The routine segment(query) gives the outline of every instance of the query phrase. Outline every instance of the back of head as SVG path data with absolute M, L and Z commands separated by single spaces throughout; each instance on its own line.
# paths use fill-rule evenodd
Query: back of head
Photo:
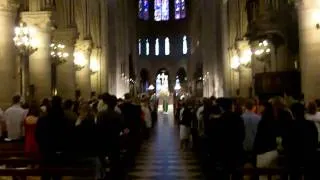
M 132 98 L 130 94 L 128 93 L 127 92 L 124 96 L 125 101 L 127 101 L 127 102 L 132 100 Z
M 314 102 L 309 102 L 307 108 L 307 113 L 313 115 L 317 113 L 317 104 Z
M 293 115 L 296 120 L 304 120 L 305 118 L 305 109 L 303 104 L 299 103 L 295 103 L 291 106 L 291 110 Z
M 249 100 L 246 100 L 245 104 L 245 108 L 250 111 L 252 111 L 253 110 L 255 105 L 255 101 L 251 99 L 247 99 Z
M 31 101 L 29 106 L 28 115 L 30 115 L 38 117 L 40 114 L 40 107 L 37 101 L 33 100 L 34 101 Z
M 108 99 L 107 104 L 109 108 L 114 109 L 116 107 L 117 103 L 117 97 L 112 95 L 108 96 Z
M 14 104 L 16 104 L 20 103 L 21 99 L 20 95 L 16 95 L 12 97 L 12 103 Z
M 52 99 L 52 103 L 51 101 L 52 107 L 50 108 L 54 111 L 63 109 L 62 108 L 62 98 L 59 96 L 53 96 Z
M 65 101 L 64 104 L 64 109 L 69 110 L 71 110 L 73 106 L 73 101 L 70 99 L 69 99 Z
M 232 111 L 233 102 L 232 99 L 226 98 L 222 98 L 218 99 L 218 105 L 225 111 Z

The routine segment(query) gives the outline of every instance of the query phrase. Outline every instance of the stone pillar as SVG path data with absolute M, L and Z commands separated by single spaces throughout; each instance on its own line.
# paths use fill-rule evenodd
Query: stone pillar
M 240 66 L 239 69 L 239 82 L 240 96 L 245 97 L 247 97 L 246 98 L 250 96 L 250 89 L 252 85 L 252 73 L 251 68 L 246 67 L 242 66 Z
M 16 12 L 18 5 L 12 3 L 8 0 L 0 0 L 0 30 L 1 34 L 0 45 L 0 64 L 1 62 L 0 71 L 1 82 L 0 93 L 0 108 L 7 108 L 11 103 L 11 97 L 19 92 L 16 81 L 19 81 L 19 74 L 16 68 L 15 69 L 16 63 L 16 51 L 13 40 L 16 14 Z
M 313 100 L 320 97 L 320 70 L 319 72 L 320 66 L 320 30 L 315 25 L 320 23 L 320 1 L 316 0 L 301 0 L 298 9 L 299 14 L 300 48 L 301 73 L 302 87 L 302 91 L 305 96 L 305 100 L 308 101 Z
M 102 61 L 101 57 L 102 53 L 101 48 L 93 48 L 91 53 L 90 60 L 91 80 L 91 87 L 92 91 L 94 91 L 99 94 L 102 93 L 102 89 L 101 84 L 102 86 L 101 78 L 102 70 L 103 66 L 102 68 L 101 63 L 102 65 L 101 61 Z
M 39 100 L 43 98 L 51 96 L 51 69 L 50 48 L 49 48 L 51 37 L 51 20 L 52 12 L 48 11 L 39 11 L 35 12 L 21 12 L 21 20 L 29 26 L 35 30 L 33 37 L 36 42 L 38 48 L 36 52 L 31 55 L 29 59 L 30 73 L 30 85 L 34 85 L 35 89 L 35 98 Z
M 89 62 L 91 50 L 91 41 L 89 40 L 77 40 L 76 44 L 75 45 L 75 53 L 79 53 L 80 55 L 80 57 L 74 57 L 77 58 L 82 58 L 81 61 L 84 61 L 84 67 L 76 72 L 76 88 L 81 91 L 81 97 L 85 99 L 83 100 L 89 100 L 91 92 L 91 83 L 90 74 L 91 74 L 90 70 L 90 66 Z
M 74 63 L 74 58 L 73 54 L 74 50 L 74 45 L 76 40 L 77 32 L 75 28 L 69 28 L 65 29 L 57 29 L 54 33 L 54 41 L 58 43 L 62 43 L 66 46 L 65 50 L 69 55 L 66 62 L 57 66 L 57 94 L 65 99 L 67 98 L 69 99 L 73 99 L 75 94 L 76 86 L 75 78 Z

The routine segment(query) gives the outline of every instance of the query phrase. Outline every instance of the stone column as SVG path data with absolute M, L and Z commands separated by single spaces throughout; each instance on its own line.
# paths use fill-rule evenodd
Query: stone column
M 19 74 L 16 68 L 15 69 L 16 63 L 16 51 L 13 40 L 16 14 L 16 12 L 18 5 L 12 3 L 8 0 L 0 0 L 0 30 L 1 34 L 0 47 L 0 64 L 1 62 L 0 71 L 1 82 L 0 93 L 0 108 L 4 108 L 8 107 L 11 103 L 11 98 L 14 94 L 19 92 L 16 81 L 19 81 Z
M 305 96 L 305 100 L 308 101 L 313 100 L 320 97 L 320 73 L 319 68 L 320 70 L 320 30 L 316 26 L 317 23 L 320 23 L 320 1 L 314 0 L 301 0 L 298 9 L 299 15 L 300 47 L 301 74 L 302 86 L 302 91 Z
M 102 60 L 101 57 L 102 53 L 101 48 L 93 48 L 91 54 L 90 59 L 90 63 L 91 77 L 90 75 L 91 81 L 91 87 L 92 91 L 94 91 L 99 94 L 102 92 L 101 81 L 102 77 L 101 79 L 102 70 L 101 61 Z
M 246 67 L 242 66 L 240 66 L 239 69 L 239 82 L 240 96 L 245 97 L 245 98 L 249 97 L 250 93 L 250 88 L 252 85 L 252 73 L 251 68 Z
M 80 90 L 81 92 L 81 97 L 85 99 L 83 100 L 89 100 L 91 92 L 91 84 L 90 73 L 91 75 L 90 69 L 90 65 L 89 63 L 91 51 L 91 41 L 89 40 L 77 40 L 76 44 L 75 45 L 75 53 L 78 53 L 82 56 L 79 58 L 84 58 L 80 60 L 83 61 L 84 61 L 84 67 L 76 72 L 76 88 Z
M 31 55 L 29 59 L 30 73 L 30 85 L 34 85 L 35 91 L 35 98 L 40 100 L 40 99 L 51 96 L 51 67 L 50 50 L 49 46 L 51 37 L 51 20 L 52 12 L 48 11 L 39 11 L 35 12 L 21 12 L 21 20 L 29 26 L 35 30 L 33 37 L 36 42 L 38 48 L 36 52 Z
M 69 55 L 66 62 L 57 66 L 57 94 L 62 97 L 64 98 L 73 99 L 75 94 L 74 95 L 76 88 L 75 76 L 74 65 L 74 58 L 73 54 L 74 50 L 74 45 L 76 40 L 77 32 L 75 28 L 69 28 L 65 29 L 57 29 L 54 33 L 54 41 L 58 43 L 62 43 L 66 46 L 65 50 Z

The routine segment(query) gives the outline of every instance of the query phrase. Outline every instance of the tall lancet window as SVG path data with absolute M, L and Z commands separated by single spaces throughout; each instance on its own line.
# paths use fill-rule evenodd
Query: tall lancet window
M 146 55 L 149 55 L 149 40 L 147 38 L 146 43 Z
M 142 50 L 141 43 L 141 39 L 139 39 L 138 44 L 138 52 L 140 56 L 141 54 L 141 48 Z
M 169 20 L 169 0 L 154 0 L 154 20 L 157 21 L 165 21 Z
M 169 55 L 170 53 L 170 42 L 168 37 L 166 37 L 165 40 L 165 55 Z
M 187 38 L 185 35 L 183 38 L 183 54 L 187 54 L 188 51 Z
M 175 0 L 175 19 L 184 19 L 186 17 L 186 13 L 185 0 Z
M 159 54 L 159 40 L 157 37 L 155 44 L 155 55 L 158 56 Z
M 139 10 L 138 15 L 140 19 L 147 20 L 149 19 L 149 0 L 139 0 Z

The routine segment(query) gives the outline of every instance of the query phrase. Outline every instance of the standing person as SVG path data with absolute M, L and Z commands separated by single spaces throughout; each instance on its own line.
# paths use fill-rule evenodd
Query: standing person
M 290 173 L 290 180 L 296 180 L 300 179 L 299 176 L 300 168 L 303 167 L 305 171 L 304 172 L 304 179 L 306 180 L 319 179 L 319 177 L 316 178 L 317 174 L 317 169 L 316 162 L 318 142 L 318 134 L 317 129 L 314 123 L 305 119 L 305 112 L 304 105 L 299 102 L 292 105 L 291 109 L 295 120 L 290 123 L 290 126 L 287 140 L 284 141 L 285 153 L 287 161 L 287 167 L 289 167 Z
M 40 114 L 40 108 L 36 101 L 32 101 L 30 104 L 29 110 L 27 115 L 24 121 L 25 135 L 25 153 L 28 155 L 37 155 L 38 151 L 38 145 L 36 141 L 35 134 L 37 124 Z
M 6 110 L 4 114 L 5 122 L 6 122 L 7 134 L 7 138 L 10 140 L 20 140 L 23 135 L 23 121 L 27 113 L 27 111 L 21 107 L 20 101 L 20 97 L 21 96 L 17 95 L 13 97 L 12 100 L 13 105 Z
M 320 112 L 317 111 L 317 104 L 314 102 L 309 102 L 307 108 L 307 112 L 305 116 L 306 120 L 312 121 L 316 125 L 318 133 L 318 139 L 320 142 Z
M 255 103 L 253 100 L 249 99 L 245 104 L 245 111 L 242 115 L 242 118 L 244 122 L 245 130 L 245 137 L 244 141 L 243 146 L 245 153 L 245 163 L 247 163 L 251 166 L 255 167 L 256 165 L 256 156 L 253 151 L 253 147 L 258 127 L 259 121 L 260 123 L 261 117 L 257 114 L 255 112 Z
M 39 146 L 39 150 L 42 156 L 43 160 L 42 164 L 44 167 L 48 166 L 52 167 L 53 166 L 61 167 L 61 166 L 65 161 L 65 156 L 64 158 L 65 152 L 69 149 L 70 141 L 70 136 L 71 128 L 70 124 L 66 118 L 62 106 L 62 99 L 58 96 L 54 96 L 52 99 L 52 107 L 45 116 L 41 117 L 38 121 L 36 128 L 36 140 Z M 41 177 L 42 180 L 51 180 L 51 178 L 55 180 L 61 180 L 61 177 L 47 174 Z
M 150 130 L 152 127 L 152 121 L 151 112 L 149 106 L 148 98 L 146 97 L 142 99 L 141 104 L 141 109 L 143 113 L 143 117 L 145 130 L 145 138 L 149 139 Z
M 192 104 L 191 100 L 188 100 L 183 108 L 182 117 L 179 123 L 180 125 L 180 146 L 181 150 L 185 151 L 188 149 L 189 145 L 191 129 L 191 124 L 194 118 L 196 118 L 194 112 L 193 114 Z
M 74 124 L 76 122 L 77 118 L 77 114 L 74 112 L 73 111 L 73 101 L 69 99 L 65 101 L 63 105 L 64 110 L 64 114 L 67 120 L 72 124 Z
M 98 139 L 100 148 L 100 155 L 103 162 L 106 156 L 110 156 L 111 166 L 111 173 L 112 178 L 116 179 L 120 179 L 119 176 L 121 175 L 120 170 L 122 169 L 120 166 L 120 134 L 124 127 L 123 124 L 123 120 L 121 115 L 115 111 L 115 107 L 117 104 L 117 97 L 108 95 L 104 97 L 104 103 L 108 104 L 108 109 L 105 110 L 99 113 L 98 117 L 97 126 Z M 106 141 L 108 143 L 102 143 Z
M 142 123 L 141 114 L 142 114 L 141 107 L 138 105 L 133 104 L 131 95 L 128 93 L 126 94 L 125 95 L 125 102 L 118 107 L 120 108 L 124 119 L 124 123 L 125 127 L 129 129 L 130 133 L 129 134 L 130 141 L 129 144 L 129 148 L 133 150 L 132 153 L 136 154 L 135 153 L 137 152 L 140 145 L 140 132 L 142 127 Z
M 0 140 L 3 140 L 5 135 L 4 132 L 5 134 L 6 129 L 6 125 L 4 117 L 4 113 L 2 109 L 0 107 Z
M 50 100 L 48 98 L 44 98 L 40 106 L 42 116 L 43 115 L 45 115 L 49 110 L 51 105 L 50 104 Z
M 242 165 L 243 147 L 243 143 L 245 134 L 244 123 L 241 117 L 238 113 L 233 111 L 234 106 L 232 99 L 223 98 L 216 100 L 223 111 L 220 118 L 216 120 L 216 122 L 213 127 L 213 132 L 212 136 L 213 143 L 215 146 L 213 150 L 213 154 L 216 164 L 224 171 L 217 171 L 219 176 L 220 175 L 222 176 L 217 179 L 229 179 L 228 172 L 233 172 Z M 231 179 L 238 179 L 239 177 L 235 174 Z

